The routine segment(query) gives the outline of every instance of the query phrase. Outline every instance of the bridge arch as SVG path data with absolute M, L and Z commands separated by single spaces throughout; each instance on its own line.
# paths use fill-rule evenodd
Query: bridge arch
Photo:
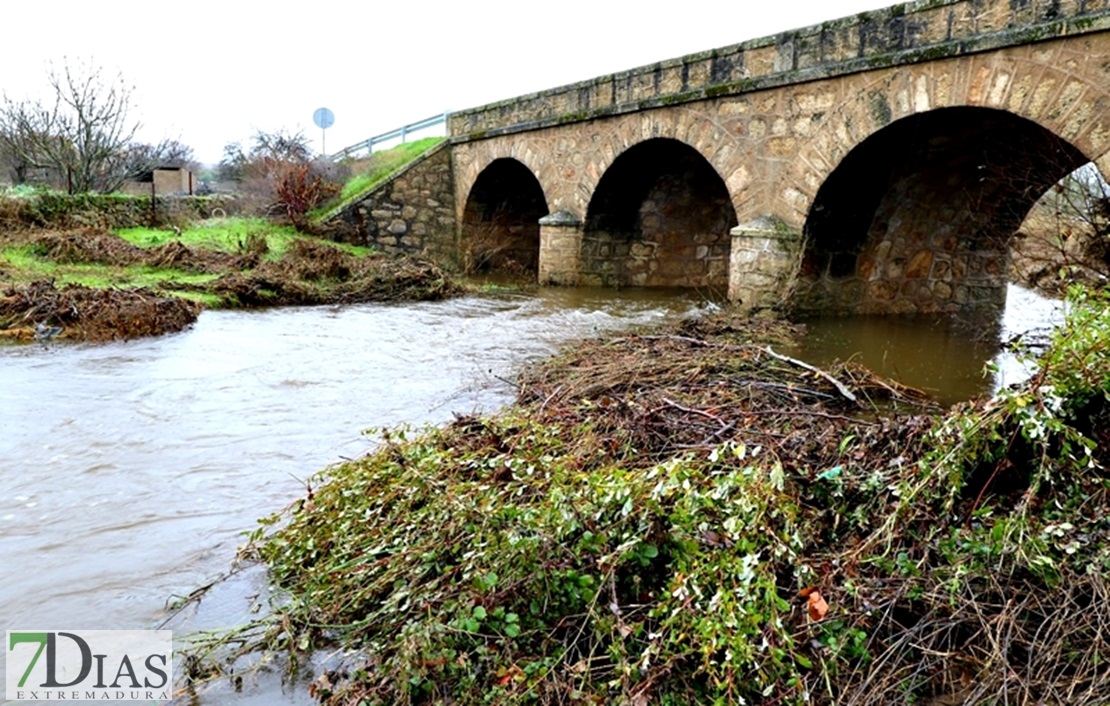
M 506 271 L 521 274 L 536 274 L 538 265 L 539 253 L 539 219 L 550 213 L 541 183 L 527 166 L 514 158 L 498 158 L 489 163 L 474 179 L 466 200 L 461 221 L 460 244 L 464 266 L 467 271 Z
M 676 286 L 722 290 L 727 289 L 731 229 L 738 224 L 736 214 L 726 183 L 702 152 L 679 140 L 667 137 L 653 137 L 637 143 L 617 155 L 597 181 L 586 210 L 581 253 L 582 283 L 611 286 Z
M 835 90 L 808 95 L 805 101 L 795 100 L 795 117 L 812 118 L 812 128 L 801 142 L 786 184 L 780 193 L 776 214 L 792 225 L 805 223 L 817 191 L 847 155 L 868 138 L 898 120 L 944 108 L 983 108 L 1004 111 L 1033 122 L 1067 141 L 1097 165 L 1104 174 L 1110 173 L 1110 101 L 1105 100 L 1105 66 L 1110 57 L 1110 35 L 1098 35 L 1069 42 L 1054 42 L 1007 47 L 994 52 L 861 73 L 834 82 Z
M 1076 146 L 1036 122 L 999 108 L 951 107 L 912 114 L 889 123 L 857 144 L 830 172 L 815 195 L 804 225 L 805 242 L 796 301 L 799 308 L 865 313 L 951 312 L 1000 308 L 1005 302 L 1009 242 L 1034 204 L 1055 183 L 1090 160 Z

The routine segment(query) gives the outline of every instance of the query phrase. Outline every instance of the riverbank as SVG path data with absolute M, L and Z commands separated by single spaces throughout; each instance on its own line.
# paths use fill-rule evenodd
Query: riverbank
M 318 679 L 312 692 L 328 703 L 770 703 L 967 704 L 1022 698 L 1053 703 L 1103 703 L 1110 693 L 1098 636 L 1107 626 L 1103 573 L 1110 556 L 1107 459 L 1110 315 L 1105 295 L 1078 301 L 1031 380 L 987 400 L 938 413 L 916 394 L 850 365 L 821 371 L 783 354 L 791 328 L 723 318 L 583 344 L 523 376 L 517 405 L 492 418 L 465 417 L 442 429 L 385 432 L 379 452 L 328 470 L 289 511 L 269 518 L 248 546 L 285 592 L 266 617 L 242 634 L 249 647 L 296 654 L 338 646 L 353 657 Z M 201 661 L 192 672 L 200 680 L 227 664 Z
M 25 228 L 0 232 L 0 337 L 22 340 L 53 338 L 100 341 L 175 332 L 193 323 L 203 308 L 234 308 L 439 299 L 457 292 L 458 288 L 439 266 L 414 258 L 387 256 L 365 248 L 339 245 L 257 219 L 210 219 L 188 227 L 161 230 L 132 228 L 113 232 L 96 228 L 60 230 Z

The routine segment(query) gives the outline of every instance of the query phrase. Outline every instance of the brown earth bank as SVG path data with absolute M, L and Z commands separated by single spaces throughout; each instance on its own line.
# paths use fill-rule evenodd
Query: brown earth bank
M 190 247 L 176 240 L 151 248 L 140 248 L 105 230 L 87 228 L 73 231 L 48 231 L 25 229 L 0 234 L 0 245 L 29 246 L 38 258 L 61 265 L 94 264 L 121 268 L 137 266 L 168 268 L 187 273 L 219 275 L 203 284 L 172 283 L 172 291 L 155 286 L 134 289 L 90 287 L 78 284 L 59 285 L 52 279 L 29 279 L 0 265 L 0 337 L 21 341 L 57 338 L 88 341 L 123 339 L 177 332 L 192 324 L 205 306 L 180 295 L 206 296 L 221 308 L 249 308 L 290 305 L 344 304 L 361 302 L 440 299 L 460 291 L 443 270 L 431 263 L 412 258 L 379 254 L 356 255 L 329 244 L 307 239 L 295 239 L 279 259 L 268 258 L 265 238 L 252 236 L 234 253 Z
M 1012 241 L 1010 249 L 1010 277 L 1012 281 L 1054 297 L 1062 297 L 1068 284 L 1079 283 L 1092 287 L 1105 286 L 1110 275 L 1110 241 L 1107 237 L 1105 225 L 1088 218 L 1068 217 L 1039 207 L 1029 215 Z
M 52 281 L 40 280 L 26 285 L 10 286 L 0 295 L 0 337 L 23 341 L 51 339 L 55 337 L 93 342 L 135 338 L 179 331 L 194 323 L 202 308 L 199 303 L 175 297 L 167 297 L 147 288 L 130 290 L 96 289 L 74 284 L 57 287 Z

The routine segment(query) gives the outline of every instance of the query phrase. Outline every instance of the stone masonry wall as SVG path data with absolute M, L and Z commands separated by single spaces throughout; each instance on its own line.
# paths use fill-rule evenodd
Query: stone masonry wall
M 375 247 L 389 253 L 418 254 L 448 265 L 457 264 L 455 191 L 449 145 L 444 141 L 361 199 L 349 205 L 331 221 L 333 236 L 340 241 Z
M 582 283 L 586 285 L 668 287 L 690 287 L 725 291 L 727 287 L 730 229 L 737 224 L 726 193 L 719 198 L 707 198 L 698 173 L 667 174 L 651 187 L 636 213 L 636 233 L 614 233 L 604 230 L 586 230 L 582 246 Z

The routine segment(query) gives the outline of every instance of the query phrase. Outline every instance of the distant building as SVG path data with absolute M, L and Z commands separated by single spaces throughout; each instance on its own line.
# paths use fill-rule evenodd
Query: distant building
M 193 174 L 189 169 L 182 167 L 159 167 L 140 175 L 136 179 L 125 182 L 120 189 L 123 193 L 135 195 L 169 195 L 193 195 L 196 184 Z

